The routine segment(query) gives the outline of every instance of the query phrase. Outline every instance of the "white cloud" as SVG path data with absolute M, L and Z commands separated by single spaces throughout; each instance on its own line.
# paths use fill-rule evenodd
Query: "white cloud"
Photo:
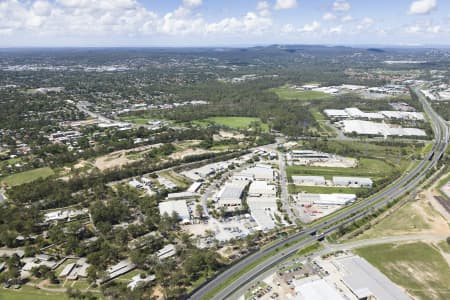
M 342 22 L 348 22 L 353 21 L 353 17 L 350 15 L 345 15 L 347 16 L 343 16 L 341 19 Z
M 443 32 L 442 27 L 441 25 L 435 24 L 434 24 L 430 21 L 426 21 L 424 22 L 417 23 L 407 26 L 405 29 L 406 32 L 412 34 L 421 33 L 419 34 L 427 33 L 434 34 L 438 34 Z
M 188 7 L 198 7 L 202 5 L 202 0 L 183 0 L 183 5 L 187 6 Z
M 5 35 L 19 31 L 23 34 L 36 35 L 52 37 L 76 38 L 87 37 L 91 38 L 100 37 L 121 37 L 159 35 L 175 36 L 180 35 L 204 36 L 214 33 L 236 34 L 245 33 L 251 36 L 259 34 L 273 28 L 268 3 L 259 5 L 260 9 L 255 12 L 249 12 L 240 17 L 230 17 L 208 22 L 200 15 L 192 12 L 193 8 L 201 5 L 202 1 L 198 0 L 186 0 L 174 10 L 163 15 L 159 15 L 145 7 L 136 0 L 59 0 L 53 1 L 39 0 L 34 2 L 14 0 L 0 0 L 0 34 Z
M 257 10 L 265 10 L 270 8 L 270 6 L 268 2 L 266 1 L 261 1 L 257 3 Z
M 435 0 L 418 0 L 413 2 L 412 2 L 409 9 L 409 13 L 412 14 L 426 14 L 433 10 L 436 6 L 437 5 L 437 1 Z
M 235 33 L 240 32 L 261 34 L 262 32 L 266 31 L 272 27 L 272 20 L 269 18 L 262 17 L 257 14 L 253 12 L 249 12 L 241 19 L 233 17 L 223 19 L 218 22 L 206 24 L 206 33 Z
M 331 21 L 336 19 L 336 16 L 334 14 L 327 12 L 329 13 L 325 13 L 322 18 L 323 18 L 323 20 L 327 21 Z
M 297 5 L 297 1 L 295 0 L 276 0 L 275 9 L 279 10 L 295 8 Z
M 329 33 L 334 33 L 339 34 L 343 32 L 343 27 L 342 25 L 338 25 L 338 26 L 333 27 L 329 29 Z
M 268 2 L 266 1 L 261 1 L 257 3 L 257 5 L 256 9 L 257 9 L 260 16 L 265 17 L 269 17 L 271 14 L 270 10 L 270 6 Z
M 363 30 L 367 29 L 373 25 L 374 24 L 374 20 L 372 18 L 368 17 L 364 17 L 359 23 L 357 26 L 358 31 L 359 30 Z
M 335 0 L 333 4 L 333 10 L 335 11 L 344 12 L 349 11 L 351 7 L 349 3 L 345 0 Z
M 282 32 L 285 33 L 294 33 L 296 30 L 295 26 L 291 24 L 285 24 L 281 29 Z
M 300 27 L 299 32 L 314 32 L 318 30 L 321 26 L 319 22 L 315 21 L 309 24 L 305 24 L 301 29 Z

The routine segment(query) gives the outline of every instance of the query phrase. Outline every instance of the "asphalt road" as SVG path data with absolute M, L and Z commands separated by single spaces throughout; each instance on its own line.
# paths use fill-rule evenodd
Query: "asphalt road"
M 383 206 L 404 194 L 415 189 L 418 184 L 427 176 L 428 171 L 434 167 L 445 150 L 448 144 L 449 131 L 447 123 L 434 111 L 421 93 L 416 88 L 414 89 L 423 105 L 426 112 L 433 124 L 435 138 L 433 147 L 429 154 L 411 171 L 407 175 L 402 177 L 386 188 L 368 200 L 356 204 L 348 210 L 343 211 L 332 218 L 311 227 L 304 231 L 295 234 L 269 247 L 259 251 L 249 256 L 230 267 L 209 281 L 191 295 L 188 299 L 202 299 L 210 292 L 236 273 L 241 271 L 268 254 L 273 254 L 267 259 L 245 273 L 215 295 L 212 299 L 225 299 L 243 285 L 263 272 L 281 261 L 291 254 L 315 241 L 320 238 L 314 234 L 319 231 L 326 235 L 338 229 L 340 226 L 348 224 L 364 216 L 373 207 L 378 208 Z M 292 245 L 286 248 L 280 248 L 292 243 Z M 333 224 L 330 228 L 328 224 Z

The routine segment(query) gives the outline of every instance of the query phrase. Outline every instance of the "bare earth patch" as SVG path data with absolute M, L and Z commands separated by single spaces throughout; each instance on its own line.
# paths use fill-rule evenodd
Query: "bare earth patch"
M 142 159 L 132 159 L 126 155 L 133 152 L 141 152 L 150 150 L 159 147 L 163 144 L 155 144 L 153 145 L 143 146 L 125 150 L 116 151 L 106 155 L 100 157 L 95 160 L 94 165 L 97 168 L 102 171 L 112 168 L 117 167 L 121 167 L 130 163 L 135 162 Z

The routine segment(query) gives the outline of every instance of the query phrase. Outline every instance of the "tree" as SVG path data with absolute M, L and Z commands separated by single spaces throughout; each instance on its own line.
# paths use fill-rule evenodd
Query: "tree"
M 203 206 L 201 204 L 197 204 L 195 210 L 196 208 L 196 212 L 197 216 L 201 219 L 203 219 L 203 215 L 204 211 Z

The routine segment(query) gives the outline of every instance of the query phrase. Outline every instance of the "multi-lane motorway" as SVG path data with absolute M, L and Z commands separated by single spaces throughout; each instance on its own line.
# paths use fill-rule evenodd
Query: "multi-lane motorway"
M 418 96 L 424 107 L 425 111 L 433 125 L 435 137 L 432 149 L 421 162 L 414 167 L 414 169 L 374 196 L 367 200 L 361 202 L 325 221 L 323 221 L 303 231 L 297 233 L 269 247 L 259 251 L 249 256 L 235 264 L 209 281 L 191 295 L 189 299 L 203 299 L 223 283 L 235 274 L 239 273 L 264 257 L 270 256 L 249 270 L 244 273 L 224 288 L 216 292 L 212 299 L 225 299 L 231 295 L 242 286 L 254 278 L 259 274 L 270 268 L 298 250 L 316 241 L 319 237 L 314 233 L 321 232 L 326 235 L 338 229 L 340 226 L 348 224 L 363 216 L 373 208 L 378 208 L 383 206 L 397 198 L 415 189 L 418 185 L 427 175 L 430 170 L 434 168 L 445 151 L 448 144 L 449 132 L 448 124 L 435 112 L 422 94 L 414 86 L 413 90 Z

